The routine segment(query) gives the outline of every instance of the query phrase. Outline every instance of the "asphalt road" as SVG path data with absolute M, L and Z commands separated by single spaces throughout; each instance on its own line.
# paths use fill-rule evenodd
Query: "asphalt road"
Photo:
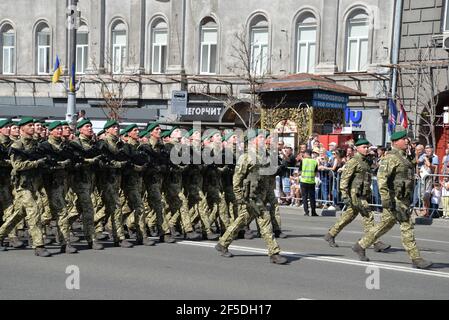
M 284 232 L 290 237 L 278 240 L 282 250 L 289 259 L 288 265 L 275 265 L 269 262 L 263 239 L 235 240 L 229 250 L 236 255 L 232 258 L 222 258 L 214 248 L 215 242 L 207 241 L 198 242 L 182 241 L 175 244 L 158 244 L 153 247 L 113 248 L 109 242 L 105 251 L 86 250 L 88 246 L 82 242 L 77 245 L 81 252 L 75 255 L 57 254 L 50 258 L 35 257 L 31 249 L 0 252 L 0 300 L 15 299 L 145 299 L 206 300 L 272 299 L 276 300 L 321 299 L 449 299 L 449 220 L 437 220 L 430 226 L 416 225 L 416 238 L 423 257 L 436 263 L 431 271 L 413 269 L 401 244 L 399 228 L 395 227 L 381 239 L 393 246 L 389 253 L 375 253 L 372 249 L 366 250 L 371 262 L 359 262 L 350 247 L 363 234 L 360 219 L 353 222 L 336 238 L 340 248 L 330 248 L 322 238 L 329 227 L 336 221 L 336 217 L 304 217 L 301 209 L 284 207 L 281 211 Z M 74 279 L 79 269 L 79 290 Z M 51 247 L 50 252 L 57 253 L 58 247 Z

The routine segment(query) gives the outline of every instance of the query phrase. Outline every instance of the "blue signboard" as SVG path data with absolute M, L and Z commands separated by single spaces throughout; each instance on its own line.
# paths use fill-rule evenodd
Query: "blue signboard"
M 362 111 L 354 111 L 349 108 L 346 108 L 345 111 L 345 121 L 347 125 L 351 124 L 353 128 L 354 127 L 361 128 L 362 117 L 363 115 Z
M 341 109 L 345 109 L 349 101 L 348 95 L 340 93 L 335 93 L 327 91 L 314 91 L 312 99 L 312 106 L 316 108 L 320 108 Z

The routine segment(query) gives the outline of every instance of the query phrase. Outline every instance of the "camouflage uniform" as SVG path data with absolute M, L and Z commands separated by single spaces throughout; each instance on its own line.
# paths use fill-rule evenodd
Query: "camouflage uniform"
M 77 210 L 82 216 L 83 229 L 86 240 L 89 242 L 95 241 L 94 216 L 94 208 L 92 200 L 94 191 L 94 187 L 95 175 L 94 171 L 96 159 L 93 157 L 84 159 L 84 163 L 77 166 L 76 167 L 72 176 L 72 182 L 71 187 L 76 196 L 76 204 Z M 94 144 L 93 140 L 80 133 L 79 139 L 76 140 L 72 143 L 77 143 L 81 148 L 87 151 L 93 148 Z
M 8 158 L 7 160 L 7 151 L 12 142 L 9 138 L 10 137 L 0 134 L 0 144 L 3 148 L 6 153 L 2 155 L 6 160 L 0 160 L 0 226 L 2 221 L 6 221 L 14 212 L 14 204 L 12 191 L 11 176 L 11 172 L 12 168 Z M 10 240 L 17 237 L 17 227 L 14 227 L 8 236 Z
M 238 231 L 252 218 L 256 218 L 261 230 L 261 235 L 266 243 L 268 248 L 269 257 L 280 253 L 280 249 L 275 239 L 273 234 L 270 213 L 267 211 L 265 202 L 267 191 L 264 181 L 264 177 L 260 175 L 259 170 L 261 168 L 260 161 L 256 161 L 255 157 L 251 157 L 247 152 L 238 159 L 238 161 L 233 178 L 233 187 L 239 206 L 239 215 L 231 225 L 227 229 L 219 241 L 219 245 L 227 249 L 233 240 L 237 235 Z
M 70 160 L 66 160 L 64 161 L 58 161 L 58 165 L 49 170 L 45 170 L 43 177 L 45 191 L 48 197 L 52 218 L 57 221 L 57 225 L 61 235 L 62 244 L 70 243 L 70 225 L 67 207 L 66 198 L 67 188 L 68 168 L 70 164 Z M 62 148 L 64 143 L 62 139 L 50 136 L 48 142 L 44 142 L 57 154 Z
M 347 206 L 341 217 L 329 231 L 329 233 L 332 237 L 336 237 L 344 227 L 353 221 L 359 213 L 360 213 L 363 218 L 363 225 L 365 234 L 372 228 L 374 227 L 374 215 L 370 208 L 369 209 L 368 201 L 371 197 L 371 172 L 370 165 L 367 158 L 359 153 L 358 153 L 348 161 L 342 174 L 340 182 L 340 190 L 343 201 Z
M 413 230 L 414 226 L 411 220 L 410 202 L 413 191 L 413 178 L 414 166 L 407 158 L 405 152 L 394 147 L 385 157 L 381 162 L 377 177 L 383 208 L 382 221 L 367 233 L 358 243 L 363 250 L 368 247 L 384 234 L 392 228 L 396 222 L 399 222 L 401 231 L 402 243 L 409 256 L 413 260 L 420 259 L 420 253 L 417 247 Z
M 121 172 L 121 168 L 124 167 L 125 163 L 112 159 L 108 162 L 102 161 L 99 162 L 100 169 L 98 173 L 98 188 L 102 198 L 105 208 L 104 215 L 102 215 L 97 211 L 95 216 L 96 226 L 96 231 L 98 232 L 102 231 L 102 226 L 107 223 L 105 222 L 110 216 L 112 228 L 112 236 L 115 243 L 125 240 L 125 235 L 123 227 L 122 215 L 119 195 L 122 177 Z M 105 147 L 109 149 L 110 153 L 115 154 L 119 153 L 119 138 L 113 135 L 109 134 L 99 143 L 104 143 Z
M 182 174 L 185 168 L 185 165 L 174 165 L 173 163 L 170 167 L 164 183 L 163 189 L 167 200 L 167 204 L 171 213 L 171 216 L 168 223 L 170 227 L 174 227 L 180 217 L 184 231 L 188 236 L 189 239 L 191 234 L 193 238 L 197 238 L 198 235 L 194 232 L 190 215 L 189 216 L 188 200 L 184 194 L 182 180 Z M 169 154 L 174 147 L 176 151 L 181 152 L 181 144 L 179 143 L 172 144 L 171 142 L 165 145 Z
M 42 205 L 42 200 L 35 181 L 40 178 L 40 174 L 38 168 L 42 160 L 30 160 L 22 155 L 12 154 L 10 159 L 13 169 L 11 175 L 15 191 L 14 212 L 4 223 L 0 229 L 0 240 L 3 240 L 23 218 L 26 218 L 32 240 L 32 244 L 33 248 L 44 246 L 42 227 L 41 223 Z M 28 151 L 33 150 L 36 146 L 38 142 L 30 138 L 21 137 L 12 144 L 11 147 L 19 150 Z
M 147 240 L 146 221 L 146 216 L 148 212 L 144 210 L 142 198 L 143 181 L 141 173 L 146 169 L 146 166 L 141 166 L 133 164 L 129 164 L 123 171 L 122 186 L 123 191 L 132 214 L 131 213 L 132 218 L 128 219 L 129 227 L 134 223 L 137 233 L 137 242 L 140 243 Z M 139 145 L 139 142 L 129 137 L 128 142 L 125 149 L 130 157 L 131 156 L 137 153 L 137 149 Z
M 221 164 L 213 164 L 205 166 L 203 185 L 203 190 L 206 196 L 211 212 L 209 216 L 211 223 L 215 221 L 219 218 L 221 231 L 224 232 L 229 225 L 229 215 L 224 192 L 221 177 L 222 172 L 227 170 L 226 167 Z M 204 151 L 210 154 L 219 154 L 221 159 L 223 151 L 220 145 L 215 145 L 212 149 L 208 148 Z
M 145 210 L 147 214 L 145 222 L 149 228 L 156 226 L 159 236 L 170 235 L 170 231 L 166 221 L 166 217 L 163 215 L 162 194 L 162 186 L 167 169 L 167 163 L 163 163 L 162 159 L 165 146 L 158 140 L 153 137 L 149 137 L 148 145 L 146 146 L 150 148 L 150 152 L 154 155 L 152 159 L 150 159 L 151 163 L 143 173 L 144 187 L 146 191 L 146 202 L 148 209 Z

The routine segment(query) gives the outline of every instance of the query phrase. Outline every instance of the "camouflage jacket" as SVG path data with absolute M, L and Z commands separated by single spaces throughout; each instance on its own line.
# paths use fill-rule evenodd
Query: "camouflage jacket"
M 366 157 L 358 153 L 346 163 L 343 171 L 340 182 L 340 191 L 343 199 L 368 198 L 371 196 L 371 171 L 369 163 L 367 157 Z
M 258 198 L 261 199 L 266 199 L 267 185 L 264 176 L 260 175 L 259 170 L 262 168 L 261 163 L 261 159 L 254 156 L 250 156 L 247 152 L 238 158 L 238 160 L 233 177 L 233 190 L 237 200 L 245 200 Z
M 413 175 L 414 167 L 411 161 L 406 156 L 405 152 L 396 148 L 392 148 L 392 150 L 382 159 L 377 176 L 378 184 L 382 202 L 382 206 L 385 208 L 391 208 L 395 207 L 396 201 L 400 201 L 409 205 L 414 186 Z

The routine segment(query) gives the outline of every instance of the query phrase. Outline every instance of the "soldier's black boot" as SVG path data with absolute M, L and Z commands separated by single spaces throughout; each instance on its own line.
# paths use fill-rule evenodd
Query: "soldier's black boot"
M 98 232 L 95 234 L 95 238 L 98 240 L 103 241 L 101 240 L 105 240 L 109 237 L 107 235 L 102 233 L 103 232 Z
M 334 237 L 329 233 L 327 233 L 324 238 L 325 241 L 328 242 L 330 247 L 338 247 L 338 246 L 335 242 L 335 237 Z
M 51 255 L 51 253 L 44 247 L 36 247 L 35 250 L 35 255 L 41 257 L 50 257 Z
M 4 245 L 3 240 L 0 240 L 0 252 L 3 251 L 7 251 L 7 247 Z
M 367 256 L 366 258 L 365 249 L 360 246 L 358 242 L 357 243 L 353 245 L 352 249 L 358 256 L 361 261 L 369 261 L 369 259 Z
M 413 259 L 412 262 L 412 266 L 415 268 L 422 269 L 426 269 L 430 268 L 433 264 L 432 262 L 424 260 L 425 259 L 419 258 L 417 259 Z
M 272 263 L 279 264 L 286 264 L 288 261 L 288 259 L 278 254 L 273 254 L 275 255 L 270 256 L 270 260 Z
M 9 246 L 15 248 L 23 248 L 25 246 L 24 242 L 20 240 L 16 237 L 9 239 Z
M 217 243 L 217 245 L 215 247 L 216 250 L 220 252 L 223 257 L 225 257 L 229 258 L 233 257 L 233 254 L 228 251 L 228 249 L 223 246 L 219 243 Z
M 123 240 L 121 240 L 120 243 L 120 247 L 125 248 L 132 248 L 133 246 L 133 244 L 129 242 L 125 239 Z
M 103 250 L 104 248 L 103 244 L 100 243 L 96 240 L 88 242 L 88 247 L 89 249 L 98 250 Z
M 173 234 L 171 234 L 167 233 L 169 234 L 164 234 L 159 237 L 159 240 L 162 244 L 163 242 L 168 243 L 176 243 L 176 239 L 174 238 Z
M 386 244 L 380 241 L 377 241 L 374 245 L 374 251 L 377 252 L 386 252 L 390 247 L 391 249 L 391 245 Z
M 153 240 L 152 240 L 145 236 L 143 239 L 143 245 L 146 246 L 153 246 L 157 243 Z
M 194 231 L 191 231 L 186 233 L 186 237 L 188 240 L 197 241 L 202 239 L 202 235 Z
M 211 240 L 213 241 L 218 240 L 219 236 L 219 234 L 214 233 L 210 231 L 211 232 L 208 232 L 206 236 L 207 238 L 207 240 Z
M 275 230 L 277 231 L 274 231 L 275 238 L 287 238 L 287 235 L 280 230 Z
M 74 247 L 72 246 L 70 242 L 66 244 L 64 244 L 62 245 L 60 251 L 62 253 L 73 254 L 78 252 L 78 250 Z

